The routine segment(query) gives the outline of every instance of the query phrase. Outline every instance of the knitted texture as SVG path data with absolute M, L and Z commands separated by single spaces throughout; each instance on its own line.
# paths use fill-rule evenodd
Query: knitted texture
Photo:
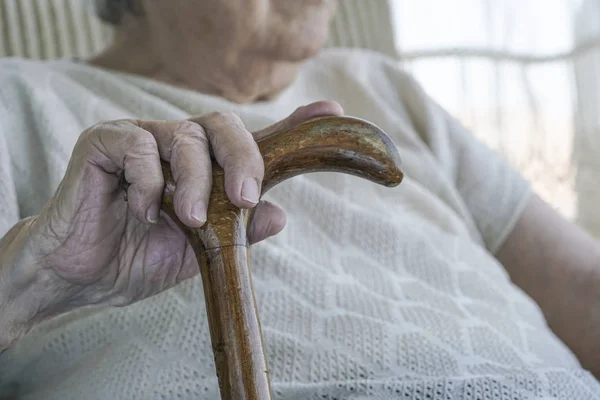
M 491 254 L 501 246 L 529 198 L 529 185 L 431 101 L 391 60 L 364 51 L 327 51 L 304 67 L 294 84 L 273 101 L 242 106 L 149 80 L 68 62 L 1 61 L 0 66 L 0 235 L 21 218 L 38 212 L 61 180 L 72 148 L 81 131 L 99 121 L 130 117 L 145 119 L 177 119 L 217 110 L 237 112 L 252 131 L 284 118 L 298 106 L 321 99 L 339 99 L 348 114 L 370 120 L 385 130 L 400 149 L 407 178 L 398 189 L 383 188 L 355 177 L 325 173 L 297 177 L 273 189 L 267 197 L 287 210 L 288 226 L 283 233 L 251 249 L 251 264 L 275 399 L 376 399 L 445 400 L 600 399 L 600 386 L 547 327 L 538 307 L 513 284 Z M 167 292 L 126 308 L 78 311 L 44 323 L 0 356 L 0 398 L 39 399 L 219 399 L 200 278 L 194 278 Z

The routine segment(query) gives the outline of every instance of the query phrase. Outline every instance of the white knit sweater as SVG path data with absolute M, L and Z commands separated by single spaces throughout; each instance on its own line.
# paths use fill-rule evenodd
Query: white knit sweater
M 351 176 L 325 173 L 299 177 L 280 185 L 266 196 L 288 211 L 288 226 L 282 234 L 252 248 L 252 269 L 275 397 L 279 399 L 512 399 L 600 399 L 599 385 L 547 327 L 536 305 L 512 284 L 493 256 L 516 222 L 529 196 L 529 185 L 429 99 L 391 60 L 367 52 L 328 51 L 307 64 L 294 84 L 277 99 L 267 103 L 240 105 L 148 80 L 65 61 L 44 63 L 20 60 L 0 61 L 0 236 L 20 218 L 37 213 L 58 185 L 79 132 L 98 121 L 130 117 L 148 119 L 179 119 L 216 110 L 231 110 L 239 114 L 252 131 L 284 118 L 298 106 L 320 99 L 340 100 L 348 114 L 370 120 L 385 130 L 400 149 L 407 177 L 402 186 L 391 190 Z M 0 356 L 0 397 L 34 400 L 69 399 L 213 399 L 219 398 L 200 281 L 198 277 L 158 296 L 126 308 L 76 312 L 45 323 Z

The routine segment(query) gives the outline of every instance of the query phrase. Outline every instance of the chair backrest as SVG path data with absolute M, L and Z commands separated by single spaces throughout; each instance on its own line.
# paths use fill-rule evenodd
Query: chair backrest
M 0 0 L 0 20 L 2 31 L 0 39 L 0 57 L 14 56 L 39 59 L 66 58 L 84 58 L 102 49 L 111 38 L 111 28 L 103 24 L 93 13 L 92 0 Z M 387 0 L 340 0 L 338 13 L 332 27 L 329 46 L 369 48 L 395 57 L 394 36 L 390 8 Z

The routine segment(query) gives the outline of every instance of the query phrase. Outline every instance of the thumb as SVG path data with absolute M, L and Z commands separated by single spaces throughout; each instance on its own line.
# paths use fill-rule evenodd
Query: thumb
M 266 201 L 262 201 L 256 206 L 251 224 L 248 231 L 248 240 L 250 244 L 254 244 L 277 234 L 281 232 L 285 226 L 286 222 L 286 216 L 283 210 L 271 203 Z
M 253 133 L 254 139 L 257 140 L 276 132 L 293 128 L 313 118 L 328 116 L 344 116 L 344 111 L 342 107 L 338 102 L 332 101 L 319 101 L 300 107 L 293 112 L 290 116 L 283 120 L 257 132 Z

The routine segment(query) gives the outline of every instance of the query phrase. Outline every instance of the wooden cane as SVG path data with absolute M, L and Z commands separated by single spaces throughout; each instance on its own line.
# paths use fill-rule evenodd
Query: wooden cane
M 253 290 L 248 258 L 248 243 L 246 237 L 246 229 L 252 217 L 252 212 L 238 208 L 228 200 L 224 187 L 224 170 L 213 161 L 213 186 L 210 199 L 206 224 L 200 229 L 187 228 L 177 219 L 173 207 L 174 180 L 167 164 L 162 164 L 166 184 L 161 208 L 183 228 L 194 250 L 201 270 L 213 351 L 222 400 L 266 400 L 272 398 L 259 318 Z M 389 138 L 377 127 L 363 120 L 346 117 L 325 117 L 308 121 L 291 130 L 275 133 L 257 141 L 265 166 L 265 175 L 262 187 L 263 194 L 281 181 L 303 173 L 322 171 L 334 171 L 352 174 L 389 187 L 398 185 L 403 177 L 400 167 L 400 160 L 397 150 Z

